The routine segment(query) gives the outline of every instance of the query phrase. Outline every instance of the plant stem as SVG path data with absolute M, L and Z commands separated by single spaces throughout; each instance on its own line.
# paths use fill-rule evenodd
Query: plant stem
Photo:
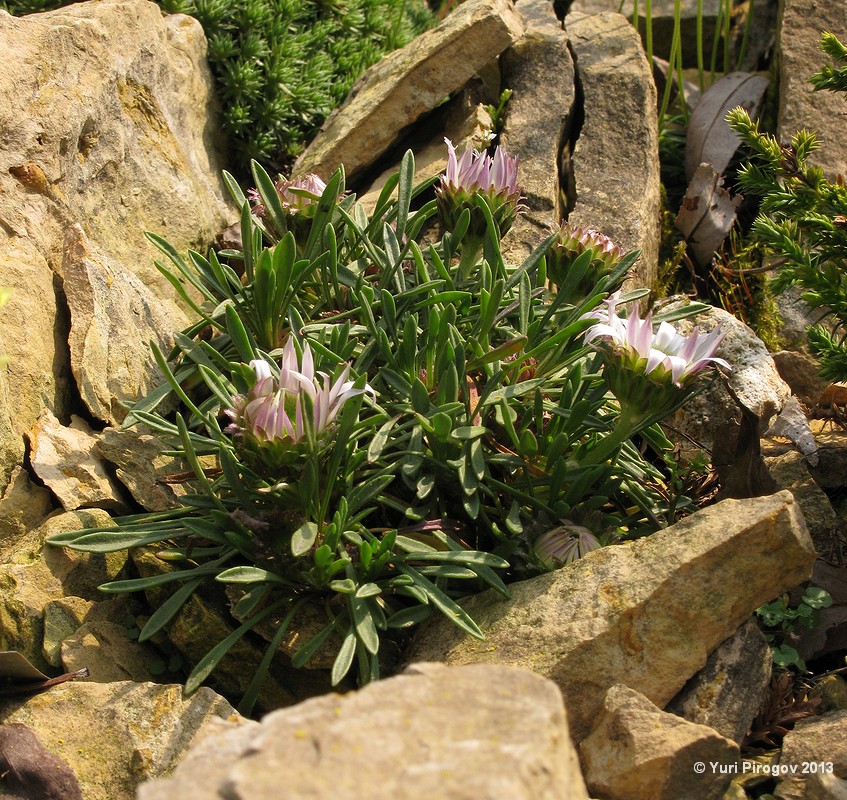
M 474 237 L 466 236 L 462 244 L 460 258 L 458 266 L 458 273 L 460 281 L 466 281 L 470 276 L 477 265 L 483 248 L 483 242 L 478 240 Z
M 628 439 L 637 432 L 640 419 L 638 415 L 626 410 L 622 409 L 614 428 L 609 434 L 590 450 L 586 456 L 580 461 L 582 466 L 602 463 L 617 450 Z

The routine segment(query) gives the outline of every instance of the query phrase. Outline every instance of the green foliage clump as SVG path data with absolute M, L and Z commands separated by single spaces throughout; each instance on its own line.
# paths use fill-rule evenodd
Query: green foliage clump
M 772 602 L 758 608 L 756 613 L 766 631 L 766 637 L 771 645 L 774 665 L 784 668 L 794 667 L 802 671 L 806 671 L 806 666 L 796 649 L 785 641 L 786 637 L 799 627 L 812 629 L 819 623 L 819 610 L 831 606 L 833 601 L 829 593 L 820 587 L 809 586 L 796 604 L 792 605 L 787 594 Z
M 503 262 L 499 243 L 511 220 L 496 204 L 519 206 L 519 192 L 512 191 L 515 163 L 495 154 L 489 172 L 506 179 L 504 192 L 496 193 L 463 156 L 455 170 L 460 192 L 443 183 L 437 200 L 423 201 L 432 181 L 414 186 L 414 157 L 408 151 L 398 174 L 388 181 L 371 216 L 345 190 L 340 168 L 318 196 L 316 181 L 274 183 L 257 162 L 252 163 L 257 192 L 248 201 L 231 174 L 225 179 L 241 214 L 242 249 L 183 256 L 159 236 L 150 235 L 169 260 L 158 267 L 197 314 L 198 322 L 179 334 L 172 353 L 153 352 L 168 382 L 132 407 L 127 423 L 143 423 L 169 440 L 191 470 L 181 508 L 125 517 L 117 527 L 59 534 L 50 543 L 96 553 L 154 544 L 173 571 L 106 584 L 106 591 L 136 591 L 180 585 L 149 619 L 138 637 L 142 642 L 166 628 L 192 593 L 208 580 L 238 592 L 232 612 L 241 625 L 194 666 L 186 688 L 197 688 L 236 640 L 267 619 L 280 620 L 241 706 L 249 711 L 279 643 L 307 606 L 324 618 L 323 628 L 291 657 L 295 667 L 306 663 L 323 647 L 334 648 L 333 685 L 353 672 L 361 683 L 376 679 L 386 667 L 385 646 L 433 614 L 442 614 L 472 637 L 483 633 L 457 600 L 489 586 L 508 596 L 505 580 L 545 569 L 535 547 L 545 533 L 550 553 L 575 551 L 570 542 L 548 540 L 578 530 L 591 547 L 651 532 L 692 505 L 666 484 L 665 456 L 672 448 L 656 423 L 697 390 L 687 379 L 658 368 L 648 376 L 643 357 L 618 398 L 610 393 L 604 370 L 619 351 L 585 345 L 586 330 L 603 319 L 622 329 L 614 295 L 638 254 L 615 255 L 612 270 L 586 281 L 598 258 L 591 246 L 558 269 L 557 287 L 548 282 L 547 260 L 560 234 L 554 232 L 520 266 Z M 442 202 L 455 203 L 451 226 L 435 244 L 420 246 L 417 240 Z M 686 341 L 664 330 L 664 352 L 676 352 Z M 167 397 L 180 401 L 178 413 L 159 411 Z M 698 365 L 711 361 L 703 344 L 696 348 Z
M 736 108 L 727 115 L 731 127 L 754 152 L 756 160 L 742 167 L 738 174 L 738 183 L 743 191 L 761 197 L 760 213 L 753 225 L 752 234 L 776 259 L 778 274 L 772 285 L 776 293 L 797 284 L 810 308 L 819 310 L 826 324 L 817 324 L 809 330 L 810 349 L 820 358 L 822 376 L 833 381 L 847 380 L 847 232 L 847 190 L 841 181 L 831 182 L 825 178 L 822 169 L 809 163 L 807 158 L 818 146 L 815 133 L 803 130 L 796 132 L 789 145 L 782 145 L 771 135 L 761 132 L 744 109 Z M 821 73 L 812 80 L 838 88 L 843 70 Z M 832 36 L 825 33 L 823 41 L 829 53 L 835 49 Z M 839 51 L 841 60 L 847 61 L 847 52 Z
M 208 58 L 215 80 L 222 113 L 222 126 L 230 142 L 236 167 L 246 175 L 251 157 L 278 171 L 288 166 L 333 109 L 342 103 L 355 80 L 384 54 L 404 45 L 432 24 L 432 15 L 424 0 L 157 0 L 166 13 L 189 13 L 202 23 L 208 42 Z M 49 10 L 68 3 L 54 0 L 7 0 L 0 5 L 17 15 Z

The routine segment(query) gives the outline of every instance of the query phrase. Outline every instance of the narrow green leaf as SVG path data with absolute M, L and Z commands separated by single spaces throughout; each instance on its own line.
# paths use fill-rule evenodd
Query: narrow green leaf
M 288 600 L 282 600 L 273 604 L 252 617 L 241 625 L 228 636 L 209 651 L 198 663 L 189 675 L 185 685 L 185 694 L 191 694 L 199 687 L 230 649 L 250 630 L 261 621 L 275 612 L 286 604 Z
M 149 618 L 139 634 L 138 641 L 143 642 L 150 638 L 171 621 L 194 592 L 204 581 L 206 577 L 200 577 L 187 582 L 173 593 Z

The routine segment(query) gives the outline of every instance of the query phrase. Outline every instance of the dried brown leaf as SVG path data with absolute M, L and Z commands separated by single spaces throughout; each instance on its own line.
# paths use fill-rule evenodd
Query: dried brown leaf
M 709 164 L 702 164 L 697 168 L 689 185 L 675 224 L 685 237 L 688 243 L 691 256 L 699 266 L 705 267 L 709 265 L 715 252 L 721 245 L 731 229 L 736 219 L 736 209 L 742 199 L 740 195 L 733 198 L 722 185 L 723 179 Z
M 687 131 L 685 169 L 689 182 L 701 163 L 709 163 L 718 174 L 722 174 L 732 159 L 740 143 L 740 139 L 729 127 L 724 118 L 728 111 L 740 105 L 755 118 L 759 113 L 769 81 L 766 77 L 746 72 L 733 72 L 726 75 L 711 86 L 704 94 L 692 113 Z

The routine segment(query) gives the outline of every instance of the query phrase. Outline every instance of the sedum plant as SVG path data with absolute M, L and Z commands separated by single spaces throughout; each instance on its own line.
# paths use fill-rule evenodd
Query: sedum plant
M 826 179 L 821 168 L 808 162 L 808 156 L 818 148 L 816 134 L 802 129 L 794 135 L 790 144 L 781 144 L 774 136 L 760 131 L 758 126 L 741 107 L 729 111 L 727 119 L 730 126 L 753 151 L 755 160 L 739 170 L 738 183 L 743 191 L 761 197 L 760 213 L 753 225 L 752 233 L 775 259 L 778 271 L 772 287 L 778 292 L 796 284 L 811 308 L 819 311 L 821 322 L 808 329 L 810 348 L 819 359 L 821 376 L 833 381 L 847 381 L 847 226 L 847 191 L 841 178 L 833 182 Z M 832 34 L 824 33 L 822 40 L 822 49 L 846 66 L 836 69 L 829 67 L 811 79 L 816 88 L 847 89 L 847 50 Z
M 92 553 L 153 545 L 174 570 L 107 583 L 104 591 L 137 591 L 170 585 L 172 593 L 150 617 L 138 638 L 146 640 L 166 628 L 192 593 L 207 581 L 225 585 L 239 626 L 195 665 L 186 683 L 189 691 L 198 687 L 237 639 L 270 618 L 278 623 L 240 708 L 247 713 L 285 634 L 308 610 L 323 617 L 322 628 L 291 657 L 294 667 L 306 664 L 322 647 L 334 651 L 333 685 L 353 672 L 360 683 L 376 679 L 386 666 L 385 644 L 438 613 L 474 637 L 483 634 L 457 600 L 487 587 L 508 595 L 506 580 L 555 567 L 599 546 L 654 530 L 686 503 L 679 497 L 669 505 L 661 459 L 670 446 L 655 423 L 696 391 L 718 341 L 651 334 L 652 320 L 639 321 L 638 354 L 630 355 L 613 327 L 637 324 L 617 320 L 618 289 L 638 255 L 615 252 L 596 234 L 554 254 L 559 232 L 552 233 L 520 266 L 503 262 L 499 242 L 520 207 L 516 160 L 502 152 L 456 154 L 450 147 L 450 171 L 441 178 L 436 199 L 425 200 L 429 182 L 415 186 L 411 151 L 382 192 L 371 217 L 344 190 L 343 169 L 330 176 L 318 197 L 313 179 L 293 192 L 291 181 L 275 181 L 254 161 L 255 193 L 245 196 L 231 175 L 225 179 L 241 211 L 242 249 L 183 256 L 157 235 L 149 235 L 169 261 L 158 266 L 199 316 L 197 323 L 177 335 L 173 352 L 153 351 L 167 382 L 133 406 L 126 424 L 142 423 L 167 438 L 191 470 L 181 508 L 124 517 L 112 528 L 58 534 L 50 543 Z M 621 368 L 651 381 L 662 407 L 641 396 L 637 413 L 609 376 Z M 419 245 L 422 228 L 437 216 L 449 224 L 438 242 Z M 178 411 L 166 413 L 165 398 L 179 400 Z M 556 263 L 556 282 L 548 281 L 548 258 Z

